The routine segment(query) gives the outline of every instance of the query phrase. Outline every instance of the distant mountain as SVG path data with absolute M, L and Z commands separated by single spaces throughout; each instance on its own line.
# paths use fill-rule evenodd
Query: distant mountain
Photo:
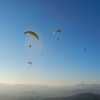
M 20 97 L 14 96 L 4 95 L 0 95 L 0 100 L 100 100 L 100 95 L 91 93 L 83 93 L 81 94 L 80 94 L 68 97 L 64 97 L 50 98 L 41 99 L 30 97 Z
M 56 97 L 66 97 L 79 94 L 84 93 L 91 93 L 100 94 L 100 84 L 80 84 L 69 86 L 68 86 L 52 87 L 44 85 L 36 84 L 29 84 L 31 85 L 25 84 L 16 84 L 12 85 L 4 84 L 0 83 L 0 95 L 7 95 L 11 96 L 24 97 L 39 99 L 47 98 Z
M 68 97 L 63 97 L 55 98 L 51 98 L 41 99 L 44 100 L 100 100 L 100 95 L 91 93 L 83 93 L 81 94 L 80 94 Z

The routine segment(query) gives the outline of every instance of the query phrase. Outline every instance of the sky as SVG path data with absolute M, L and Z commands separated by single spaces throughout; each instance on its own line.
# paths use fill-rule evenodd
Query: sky
M 0 0 L 0 13 L 1 11 L 0 18 L 0 83 L 13 84 L 43 84 L 51 86 L 57 86 L 66 85 L 81 84 L 84 80 L 84 83 L 89 84 L 96 83 L 100 83 L 99 75 L 100 77 L 100 0 Z M 28 34 L 24 34 L 25 31 L 34 31 L 39 36 L 39 40 L 37 40 L 32 36 Z M 58 29 L 64 31 L 53 35 L 53 32 Z M 32 65 L 29 66 L 28 62 L 32 62 Z M 84 49 L 85 46 L 87 48 L 85 53 Z M 28 45 L 32 45 L 31 49 Z M 43 59 L 41 54 L 44 54 Z M 59 40 L 57 39 L 59 36 Z

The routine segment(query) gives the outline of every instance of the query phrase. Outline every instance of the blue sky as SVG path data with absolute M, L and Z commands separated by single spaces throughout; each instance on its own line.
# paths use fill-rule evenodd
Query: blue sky
M 82 81 L 89 84 L 92 83 L 100 83 L 99 77 L 100 75 L 100 18 L 100 0 L 19 0 L 0 0 L 0 13 L 1 11 L 0 18 L 0 82 L 5 83 L 13 84 L 17 83 L 30 84 L 43 84 L 55 86 L 62 85 L 69 85 L 82 83 Z M 37 33 L 40 39 L 39 41 L 30 35 L 25 35 L 24 32 L 28 30 L 33 31 Z M 63 33 L 58 33 L 54 35 L 52 34 L 55 29 L 59 29 L 63 30 Z M 29 69 L 28 61 L 32 61 L 32 65 Z M 84 47 L 88 48 L 86 52 L 84 52 Z M 41 56 L 42 52 L 44 55 L 43 60 Z M 33 48 L 27 48 L 31 44 Z M 60 40 L 56 40 L 59 36 Z

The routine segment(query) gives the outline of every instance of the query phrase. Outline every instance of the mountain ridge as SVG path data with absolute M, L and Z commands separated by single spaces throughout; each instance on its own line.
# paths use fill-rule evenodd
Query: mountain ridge
M 57 97 L 53 98 L 46 98 L 41 100 L 100 100 L 100 95 L 92 93 L 81 93 L 83 94 L 79 94 L 67 97 L 61 97 L 57 98 L 59 97 L 55 98 Z

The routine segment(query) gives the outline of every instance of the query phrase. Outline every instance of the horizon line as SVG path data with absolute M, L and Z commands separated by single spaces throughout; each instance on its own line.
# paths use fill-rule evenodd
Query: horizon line
M 11 85 L 39 85 L 51 87 L 61 87 L 68 86 L 69 88 L 69 86 L 82 85 L 92 85 L 97 84 L 95 85 L 100 85 L 99 83 L 90 83 L 92 84 L 88 83 L 83 83 L 70 85 L 61 85 L 57 86 L 59 85 L 55 86 L 52 86 L 44 84 L 42 84 L 36 83 L 38 84 L 34 83 L 11 83 L 13 84 L 8 83 L 4 83 L 0 82 L 0 84 Z

